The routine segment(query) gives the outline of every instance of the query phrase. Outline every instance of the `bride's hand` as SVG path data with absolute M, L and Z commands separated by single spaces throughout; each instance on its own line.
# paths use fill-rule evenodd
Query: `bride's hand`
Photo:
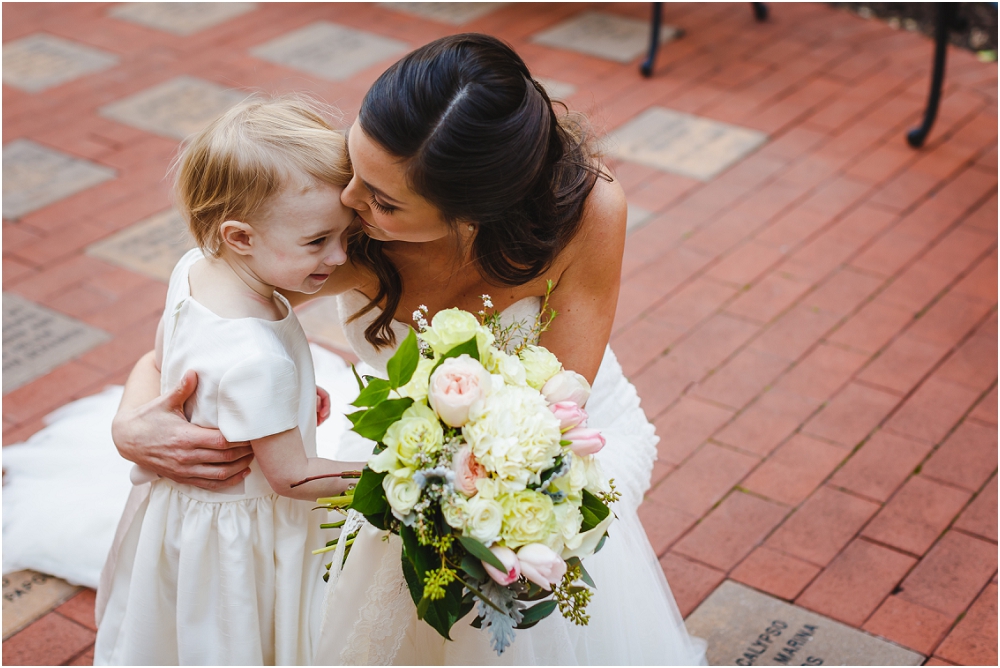
M 330 417 L 331 411 L 331 403 L 329 393 L 318 385 L 316 388 L 317 396 L 317 426 L 321 425 Z
M 202 428 L 188 423 L 182 408 L 197 386 L 197 375 L 192 371 L 188 371 L 174 390 L 133 408 L 127 408 L 125 400 L 112 424 L 112 437 L 122 457 L 144 468 L 177 482 L 212 490 L 230 487 L 243 480 L 250 471 L 248 467 L 254 457 L 248 443 L 228 443 L 218 430 Z

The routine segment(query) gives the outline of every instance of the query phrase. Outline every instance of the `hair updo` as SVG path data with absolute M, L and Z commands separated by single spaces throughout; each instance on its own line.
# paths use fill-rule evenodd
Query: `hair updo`
M 367 136 L 389 153 L 406 161 L 406 174 L 411 188 L 440 210 L 448 224 L 466 221 L 477 223 L 472 252 L 478 270 L 489 283 L 506 286 L 522 285 L 542 275 L 578 230 L 584 202 L 600 173 L 583 120 L 570 114 L 557 117 L 550 98 L 515 51 L 501 40 L 486 35 L 470 33 L 443 37 L 408 54 L 383 73 L 365 95 L 357 120 Z M 366 339 L 376 347 L 395 343 L 390 324 L 401 299 L 402 285 L 398 271 L 385 256 L 382 243 L 361 233 L 353 238 L 347 249 L 353 261 L 372 270 L 379 280 L 378 294 L 352 320 L 382 304 L 382 312 L 366 330 Z

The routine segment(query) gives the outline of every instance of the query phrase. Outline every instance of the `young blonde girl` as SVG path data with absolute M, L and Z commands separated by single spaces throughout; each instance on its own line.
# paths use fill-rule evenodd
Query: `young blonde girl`
M 309 664 L 319 628 L 323 562 L 310 551 L 324 545 L 318 518 L 310 512 L 317 497 L 339 494 L 347 485 L 341 478 L 326 478 L 295 486 L 301 480 L 359 467 L 316 458 L 317 395 L 322 413 L 325 394 L 316 388 L 308 343 L 288 302 L 277 290 L 315 293 L 345 260 L 344 234 L 355 214 L 340 203 L 340 193 L 351 174 L 343 136 L 328 125 L 317 106 L 302 98 L 248 99 L 187 142 L 177 163 L 176 199 L 199 246 L 180 259 L 171 276 L 164 313 L 157 332 L 155 353 L 164 391 L 177 385 L 189 370 L 198 373 L 197 391 L 185 406 L 186 416 L 196 425 L 218 428 L 229 442 L 249 441 L 256 459 L 249 474 L 234 488 L 216 492 L 182 484 L 138 470 L 133 472 L 134 489 L 102 578 L 95 664 Z

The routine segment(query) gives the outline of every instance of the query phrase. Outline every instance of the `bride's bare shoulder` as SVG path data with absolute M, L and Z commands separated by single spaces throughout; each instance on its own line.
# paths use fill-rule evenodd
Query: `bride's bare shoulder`
M 585 201 L 579 230 L 573 244 L 581 251 L 585 252 L 596 247 L 606 247 L 610 245 L 611 249 L 618 248 L 624 243 L 627 215 L 627 204 L 624 191 L 616 179 L 598 177 L 593 188 Z M 602 169 L 607 173 L 607 168 Z

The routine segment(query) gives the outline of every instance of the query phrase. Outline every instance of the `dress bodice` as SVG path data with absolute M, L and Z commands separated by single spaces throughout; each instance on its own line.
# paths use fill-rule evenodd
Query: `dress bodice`
M 387 362 L 395 352 L 395 347 L 387 347 L 378 350 L 366 340 L 364 334 L 366 329 L 381 312 L 376 308 L 352 322 L 348 322 L 349 318 L 368 303 L 368 298 L 361 292 L 353 290 L 342 294 L 338 298 L 338 306 L 341 320 L 345 335 L 359 359 L 374 369 L 378 375 L 384 375 Z M 516 302 L 501 312 L 501 323 L 505 326 L 515 322 L 527 322 L 534 319 L 541 307 L 541 297 L 529 296 Z M 397 344 L 404 339 L 410 326 L 393 319 L 391 326 L 396 338 Z

